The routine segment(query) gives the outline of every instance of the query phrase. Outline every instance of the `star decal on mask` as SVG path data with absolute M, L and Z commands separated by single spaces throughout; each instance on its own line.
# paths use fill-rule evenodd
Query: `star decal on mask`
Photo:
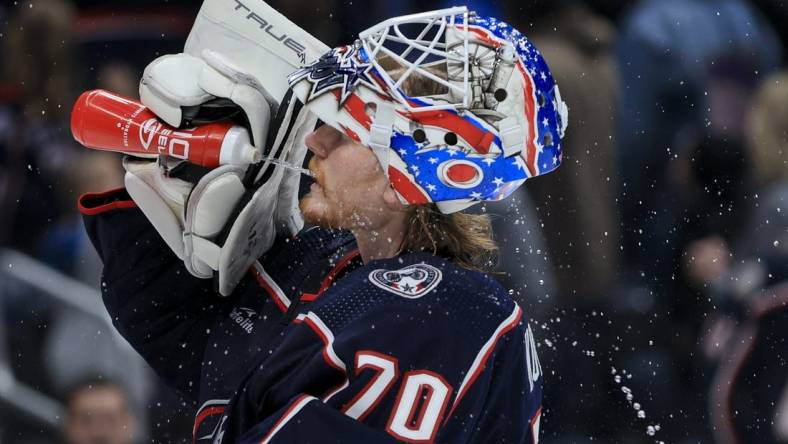
M 373 64 L 362 62 L 355 57 L 347 57 L 341 64 L 337 74 L 340 74 L 344 76 L 341 98 L 341 103 L 343 103 L 349 96 L 360 82 L 366 83 L 367 85 L 374 86 L 372 79 L 368 75 Z
M 291 86 L 305 78 L 313 85 L 307 101 L 311 99 L 333 89 L 341 88 L 340 103 L 341 107 L 360 82 L 372 87 L 376 86 L 369 76 L 369 72 L 372 68 L 372 64 L 363 60 L 361 50 L 351 45 L 333 49 L 324 55 L 316 62 L 293 73 L 288 79 Z

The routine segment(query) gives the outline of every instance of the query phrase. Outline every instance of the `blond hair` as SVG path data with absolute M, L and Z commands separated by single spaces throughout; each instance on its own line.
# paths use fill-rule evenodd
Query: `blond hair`
M 498 248 L 493 238 L 492 225 L 489 215 L 483 214 L 471 214 L 459 212 L 448 214 L 441 213 L 435 204 L 412 205 L 408 225 L 401 250 L 412 252 L 424 251 L 447 258 L 458 265 L 467 269 L 482 271 L 488 271 L 495 266 Z M 441 85 L 424 76 L 412 75 L 403 82 L 402 88 L 409 96 L 428 96 L 442 93 Z M 388 72 L 391 77 L 395 79 L 402 75 L 404 68 L 394 65 Z M 439 65 L 429 70 L 442 77 L 446 76 L 446 65 Z M 391 60 L 380 60 L 381 64 L 391 66 Z
M 413 205 L 403 244 L 403 251 L 414 252 L 427 252 L 447 258 L 458 265 L 471 270 L 486 271 L 493 269 L 496 263 L 498 248 L 492 234 L 492 222 L 487 214 L 471 214 L 459 212 L 450 214 L 442 214 L 434 204 Z
M 747 143 L 752 159 L 756 178 L 764 183 L 769 183 L 783 179 L 788 179 L 788 71 L 782 71 L 768 77 L 759 87 L 756 93 L 746 120 Z

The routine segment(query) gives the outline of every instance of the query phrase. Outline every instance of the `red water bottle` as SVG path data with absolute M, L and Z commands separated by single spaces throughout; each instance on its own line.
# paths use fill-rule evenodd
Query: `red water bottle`
M 71 128 L 73 136 L 79 143 L 88 148 L 125 153 L 140 157 L 154 157 L 160 155 L 165 155 L 185 160 L 191 163 L 211 168 L 226 164 L 247 165 L 261 161 L 261 152 L 251 144 L 247 130 L 228 121 L 208 124 L 188 129 L 178 129 L 170 126 L 162 121 L 151 111 L 139 102 L 102 90 L 93 90 L 83 93 L 77 100 L 72 110 L 71 119 Z

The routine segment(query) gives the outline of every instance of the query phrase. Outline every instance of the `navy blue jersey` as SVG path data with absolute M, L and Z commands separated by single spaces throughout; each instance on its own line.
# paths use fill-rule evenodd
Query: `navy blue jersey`
M 349 233 L 312 229 L 292 239 L 280 239 L 228 298 L 218 297 L 209 281 L 192 278 L 123 192 L 83 196 L 81 203 L 89 234 L 104 262 L 103 298 L 117 328 L 166 382 L 196 401 L 194 441 L 219 443 L 330 442 L 536 442 L 539 426 L 542 375 L 533 336 L 522 311 L 491 276 L 467 270 L 434 255 L 417 253 L 362 264 Z

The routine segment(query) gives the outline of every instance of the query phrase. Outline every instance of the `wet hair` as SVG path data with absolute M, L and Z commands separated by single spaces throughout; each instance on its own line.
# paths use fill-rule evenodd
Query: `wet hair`
M 449 214 L 444 214 L 439 211 L 435 204 L 412 205 L 410 217 L 403 243 L 403 251 L 413 252 L 424 251 L 446 258 L 460 266 L 471 270 L 488 271 L 494 268 L 496 264 L 498 249 L 493 237 L 491 220 L 487 214 L 472 214 L 460 212 Z

